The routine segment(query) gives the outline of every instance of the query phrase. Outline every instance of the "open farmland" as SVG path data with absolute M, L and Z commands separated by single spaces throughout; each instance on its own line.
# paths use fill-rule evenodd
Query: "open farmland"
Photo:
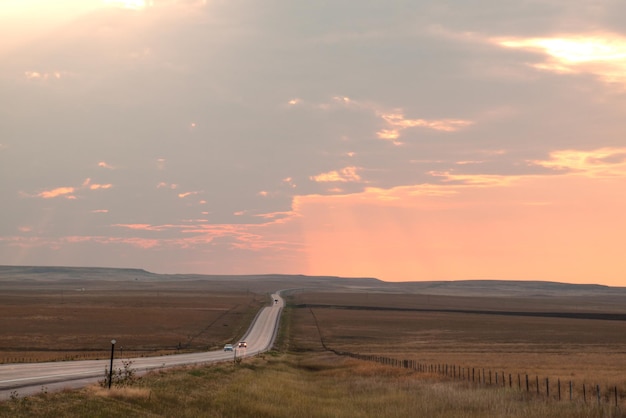
M 344 286 L 338 278 L 276 275 L 222 276 L 196 275 L 160 275 L 137 269 L 119 269 L 109 268 L 0 266 L 0 363 L 26 362 L 108 358 L 111 339 L 116 339 L 118 353 L 124 357 L 146 356 L 191 351 L 215 350 L 243 335 L 261 306 L 267 303 L 269 293 L 276 290 L 304 286 L 317 289 L 340 289 Z M 365 279 L 364 283 L 376 285 L 383 283 L 374 279 Z
M 77 359 L 108 358 L 111 339 L 116 339 L 123 356 L 129 357 L 195 350 L 215 349 L 244 333 L 260 306 L 268 301 L 266 295 L 242 289 L 235 290 L 224 288 L 206 281 L 181 280 L 161 281 L 148 281 L 144 279 L 114 280 L 91 280 L 78 278 L 58 280 L 39 277 L 35 280 L 3 281 L 0 296 L 0 363 Z
M 441 364 L 464 369 L 489 370 L 500 373 L 524 376 L 528 374 L 532 380 L 549 378 L 553 381 L 576 382 L 575 388 L 579 391 L 582 384 L 599 384 L 604 388 L 618 387 L 626 398 L 626 308 L 626 300 L 622 295 L 609 298 L 557 297 L 479 297 L 467 298 L 450 296 L 362 293 L 296 293 L 290 298 L 291 314 L 292 350 L 318 350 L 324 347 L 337 351 L 418 361 L 425 364 Z

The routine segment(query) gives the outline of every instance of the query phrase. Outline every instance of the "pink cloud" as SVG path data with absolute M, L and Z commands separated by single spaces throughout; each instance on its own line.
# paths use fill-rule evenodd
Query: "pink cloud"
M 73 187 L 60 187 L 54 189 L 41 192 L 37 194 L 37 196 L 45 199 L 49 199 L 59 197 L 64 197 L 70 199 L 74 199 L 73 193 L 77 190 Z
M 316 182 L 357 182 L 361 181 L 361 177 L 357 172 L 359 168 L 352 166 L 335 171 L 332 171 L 314 176 L 311 176 L 310 179 Z

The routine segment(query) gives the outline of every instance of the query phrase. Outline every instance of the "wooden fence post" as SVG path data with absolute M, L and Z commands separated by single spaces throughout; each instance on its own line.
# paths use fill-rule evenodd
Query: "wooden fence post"
M 600 403 L 600 390 L 599 385 L 596 386 L 597 394 L 597 399 L 599 405 Z
M 571 402 L 572 399 L 572 382 L 570 379 L 569 384 L 569 398 Z
M 526 387 L 526 391 L 529 392 L 529 383 L 528 374 L 526 374 L 525 377 Z
M 586 402 L 586 387 L 584 383 L 583 384 L 583 400 L 585 404 Z
M 557 382 L 558 392 L 558 399 L 560 402 L 561 398 L 561 392 L 560 377 Z
M 546 378 L 546 386 L 547 396 L 549 399 L 549 378 Z
M 538 375 L 536 375 L 536 389 L 538 395 L 539 393 L 539 382 Z

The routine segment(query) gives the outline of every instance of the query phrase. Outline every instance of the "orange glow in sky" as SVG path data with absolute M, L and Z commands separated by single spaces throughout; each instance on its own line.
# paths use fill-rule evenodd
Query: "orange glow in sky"
M 158 273 L 237 274 L 283 273 L 376 277 L 390 281 L 413 280 L 509 279 L 626 285 L 626 57 L 626 30 L 618 25 L 624 2 L 527 2 L 459 1 L 448 7 L 417 1 L 390 8 L 386 0 L 307 1 L 105 0 L 0 0 L 0 259 L 0 265 L 88 265 L 141 268 Z
M 429 188 L 407 187 L 386 191 L 371 189 L 358 195 L 340 196 L 309 196 L 296 199 L 296 210 L 300 214 L 308 255 L 309 274 L 334 274 L 348 276 L 378 277 L 388 281 L 481 279 L 553 280 L 577 283 L 599 283 L 622 285 L 626 262 L 622 254 L 626 224 L 626 199 L 614 190 L 626 190 L 626 178 L 607 178 L 600 182 L 571 176 L 518 178 L 512 185 L 482 187 L 468 186 L 442 187 L 450 193 L 439 195 Z

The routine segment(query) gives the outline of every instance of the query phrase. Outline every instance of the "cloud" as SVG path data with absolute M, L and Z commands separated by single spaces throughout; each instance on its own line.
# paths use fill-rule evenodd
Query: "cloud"
M 179 198 L 183 199 L 187 197 L 197 195 L 201 193 L 197 191 L 192 191 L 190 192 L 179 193 L 178 196 Z
M 407 119 L 403 113 L 379 113 L 379 116 L 394 128 L 388 129 L 383 129 L 376 134 L 381 139 L 390 140 L 396 145 L 403 144 L 397 140 L 400 136 L 401 131 L 409 128 L 420 127 L 430 129 L 437 131 L 454 132 L 474 124 L 474 122 L 468 120 L 456 119 L 424 120 L 426 119 Z
M 316 182 L 359 182 L 362 180 L 358 172 L 359 168 L 351 166 L 352 167 L 346 167 L 342 169 L 319 174 L 315 176 L 311 176 L 310 179 Z
M 439 119 L 407 118 L 403 109 L 397 108 L 391 110 L 387 109 L 383 106 L 370 101 L 364 101 L 356 100 L 346 96 L 333 96 L 332 102 L 319 104 L 317 107 L 324 110 L 332 110 L 337 107 L 341 107 L 357 109 L 370 112 L 377 117 L 383 120 L 388 127 L 377 130 L 376 135 L 379 139 L 390 141 L 395 145 L 402 145 L 403 143 L 399 139 L 404 130 L 412 128 L 422 128 L 435 131 L 448 132 L 455 132 L 471 126 L 476 122 L 466 119 L 444 118 Z
M 115 169 L 115 167 L 111 165 L 104 161 L 100 161 L 98 164 L 98 167 L 107 169 L 111 170 Z
M 80 187 L 66 186 L 43 191 L 35 194 L 35 196 L 45 199 L 51 199 L 59 197 L 63 197 L 67 199 L 73 200 L 77 199 L 76 193 L 82 190 L 104 190 L 112 188 L 114 186 L 111 184 L 102 184 L 92 183 L 90 178 L 86 178 L 82 183 Z
M 157 185 L 157 189 L 164 188 L 168 188 L 174 190 L 178 188 L 179 186 L 176 184 L 171 184 L 164 182 L 159 182 Z
M 550 153 L 550 159 L 546 160 L 536 160 L 531 163 L 554 170 L 558 172 L 570 173 L 598 178 L 615 177 L 626 177 L 626 148 L 609 148 L 608 147 L 588 151 L 582 150 L 558 150 Z
M 523 49 L 541 52 L 547 57 L 543 62 L 531 64 L 534 68 L 558 73 L 585 74 L 593 74 L 605 82 L 622 84 L 626 89 L 626 37 L 615 33 L 597 33 L 595 34 L 566 34 L 549 37 L 537 38 L 496 38 L 491 40 L 496 44 L 506 48 Z
M 68 199 L 75 199 L 74 192 L 77 190 L 73 187 L 60 187 L 54 189 L 43 191 L 37 194 L 37 196 L 45 199 L 49 199 L 59 197 L 64 197 Z

